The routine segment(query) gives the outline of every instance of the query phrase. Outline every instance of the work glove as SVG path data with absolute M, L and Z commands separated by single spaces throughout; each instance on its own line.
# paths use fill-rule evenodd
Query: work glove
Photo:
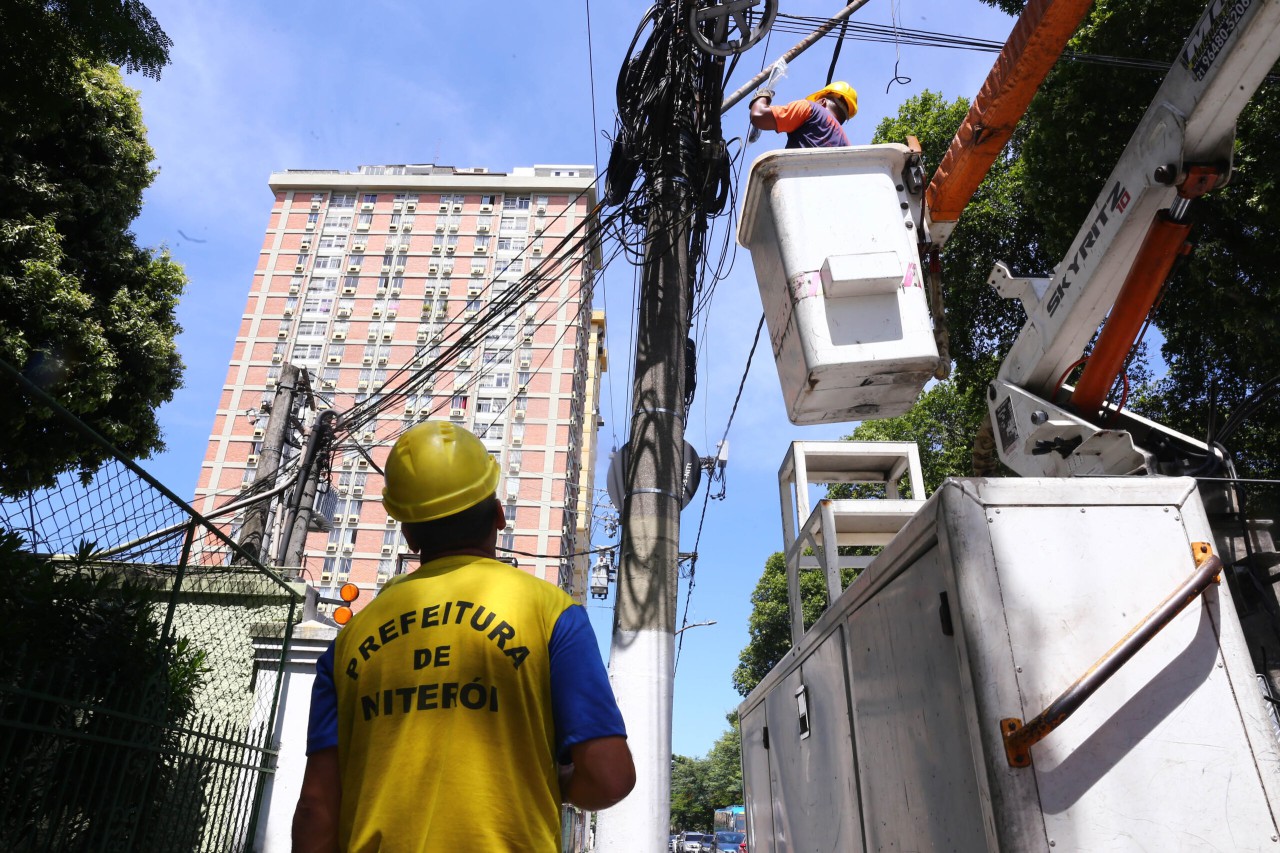
M 774 90 L 769 88 L 760 88 L 753 96 L 750 103 L 754 103 L 754 101 L 762 97 L 766 97 L 770 99 L 770 101 L 774 98 L 775 94 Z

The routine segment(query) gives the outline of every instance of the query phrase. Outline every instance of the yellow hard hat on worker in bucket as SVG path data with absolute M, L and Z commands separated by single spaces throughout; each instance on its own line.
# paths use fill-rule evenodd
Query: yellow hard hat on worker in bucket
M 824 96 L 832 95 L 842 100 L 845 104 L 847 113 L 846 120 L 853 118 L 858 111 L 858 97 L 856 91 L 847 83 L 843 81 L 835 81 L 807 97 L 807 100 L 815 102 Z
M 386 463 L 383 502 L 389 515 L 401 522 L 425 522 L 447 517 L 471 508 L 495 493 L 500 476 L 500 467 L 478 438 L 467 430 L 448 421 L 428 420 L 403 433 L 393 447 Z

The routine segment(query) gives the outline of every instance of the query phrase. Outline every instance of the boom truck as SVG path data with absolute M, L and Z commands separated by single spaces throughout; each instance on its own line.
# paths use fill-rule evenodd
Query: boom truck
M 791 613 L 792 648 L 739 707 L 750 850 L 771 851 L 944 850 L 1280 850 L 1280 731 L 1275 627 L 1242 612 L 1229 574 L 1244 556 L 1275 555 L 1265 524 L 1243 522 L 1229 483 L 1195 479 L 1212 465 L 1231 465 L 1219 450 L 1104 401 L 1187 235 L 1189 206 L 1230 178 L 1236 117 L 1280 56 L 1280 4 L 1271 0 L 1214 0 L 1200 18 L 1059 267 L 1047 278 L 1021 278 L 997 263 L 989 279 L 1003 296 L 1021 301 L 1028 318 L 988 392 L 994 449 L 1018 478 L 951 479 L 925 501 L 917 448 L 897 443 L 793 442 L 778 473 Z M 922 186 L 919 150 L 908 144 L 770 153 L 756 159 L 742 206 L 738 242 L 751 250 L 783 392 L 792 422 L 842 421 L 898 414 L 946 364 L 935 264 L 921 263 L 944 246 L 961 211 L 1089 4 L 1080 0 L 1032 0 L 928 189 Z M 829 606 L 813 626 L 801 623 L 799 572 L 824 572 Z M 810 500 L 814 484 L 879 483 L 882 500 Z M 1096 332 L 1098 336 L 1078 383 L 1063 384 Z M 883 546 L 874 559 L 840 554 L 849 545 Z M 846 589 L 840 571 L 852 565 L 863 570 Z

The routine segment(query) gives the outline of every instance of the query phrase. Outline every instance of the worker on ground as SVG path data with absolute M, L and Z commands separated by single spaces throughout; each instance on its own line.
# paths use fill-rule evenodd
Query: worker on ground
M 636 779 L 624 725 L 584 609 L 558 587 L 495 559 L 497 535 L 507 522 L 496 493 L 500 466 L 471 432 L 446 421 L 425 421 L 402 434 L 388 457 L 383 498 L 387 512 L 402 523 L 405 542 L 422 559 L 419 568 L 390 585 L 348 623 L 318 662 L 308 730 L 308 760 L 293 824 L 294 853 L 433 851 L 558 851 L 562 800 L 591 811 L 608 808 L 630 793 Z
M 837 81 L 803 99 L 778 107 L 771 106 L 774 93 L 771 89 L 760 89 L 750 103 L 750 121 L 753 126 L 762 130 L 772 130 L 788 134 L 786 148 L 844 147 L 850 144 L 842 125 L 856 114 L 858 109 L 856 92 L 847 82 Z

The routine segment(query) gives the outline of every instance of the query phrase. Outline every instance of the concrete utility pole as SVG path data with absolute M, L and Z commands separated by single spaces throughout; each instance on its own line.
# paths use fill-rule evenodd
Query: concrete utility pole
M 299 368 L 289 363 L 282 367 L 270 413 L 264 433 L 254 483 L 273 480 L 280 466 L 298 386 Z M 240 545 L 252 556 L 260 561 L 264 558 L 263 540 L 271 501 L 264 500 L 247 508 L 240 538 Z
M 603 851 L 662 851 L 667 845 L 670 811 L 674 636 L 677 594 L 680 521 L 683 487 L 686 342 L 690 319 L 690 239 L 693 211 L 692 186 L 702 186 L 690 173 L 697 168 L 693 94 L 673 85 L 670 126 L 652 129 L 664 137 L 655 142 L 660 154 L 646 175 L 650 205 L 637 334 L 629 457 L 624 476 L 620 565 L 609 673 L 626 723 L 637 774 L 637 786 L 626 799 L 597 817 L 597 849 Z M 674 49 L 665 58 L 672 64 L 697 62 L 691 51 Z M 671 70 L 671 76 L 689 78 Z
M 279 567 L 297 568 L 301 566 L 307 538 L 314 513 L 314 505 L 320 477 L 323 468 L 322 457 L 332 438 L 337 416 L 333 410 L 327 410 L 320 413 L 311 430 L 304 452 L 298 483 L 295 487 L 284 525 L 285 535 L 278 562 Z

